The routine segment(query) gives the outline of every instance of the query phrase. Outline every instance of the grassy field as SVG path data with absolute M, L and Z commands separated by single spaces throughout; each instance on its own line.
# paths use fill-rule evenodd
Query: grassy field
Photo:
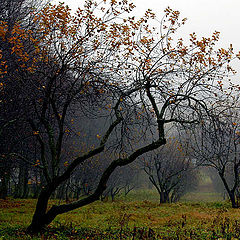
M 214 202 L 220 196 L 210 192 L 201 193 L 197 192 L 186 195 L 181 202 L 173 204 L 165 204 L 159 205 L 157 193 L 150 190 L 132 192 L 127 199 L 121 198 L 114 202 L 97 202 L 69 213 L 58 216 L 45 233 L 34 236 L 26 235 L 25 230 L 31 219 L 36 201 L 28 199 L 24 200 L 9 199 L 0 201 L 0 206 L 1 210 L 0 217 L 0 239 L 94 239 L 240 239 L 240 209 L 231 209 L 230 204 L 222 201 Z M 200 198 L 200 202 L 195 201 Z M 56 203 L 56 200 L 50 203 Z M 205 203 L 201 198 L 206 200 Z

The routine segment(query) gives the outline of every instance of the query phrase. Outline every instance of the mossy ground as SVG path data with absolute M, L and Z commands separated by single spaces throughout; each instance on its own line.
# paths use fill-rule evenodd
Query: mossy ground
M 36 200 L 26 199 L 9 199 L 0 201 L 0 206 L 1 210 L 0 217 L 0 239 L 100 239 L 222 239 L 240 239 L 240 209 L 232 209 L 230 203 L 221 201 L 211 201 L 219 198 L 218 194 L 210 193 L 194 193 L 186 195 L 181 202 L 172 204 L 163 204 L 159 205 L 157 192 L 149 190 L 133 191 L 126 199 L 123 197 L 118 199 L 114 202 L 104 202 L 98 201 L 94 203 L 77 210 L 58 216 L 48 228 L 46 232 L 35 236 L 27 235 L 25 231 L 31 220 Z M 208 201 L 201 200 L 203 197 L 208 195 Z M 57 201 L 52 200 L 50 204 L 56 204 Z M 196 201 L 198 197 L 199 201 Z

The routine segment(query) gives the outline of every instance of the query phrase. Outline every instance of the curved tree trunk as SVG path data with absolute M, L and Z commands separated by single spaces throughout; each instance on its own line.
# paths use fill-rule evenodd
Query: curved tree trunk
M 105 145 L 111 133 L 115 128 L 123 119 L 118 109 L 122 98 L 119 99 L 114 108 L 116 115 L 116 119 L 109 127 L 102 139 L 100 145 L 96 148 L 81 156 L 76 158 L 68 167 L 64 173 L 60 176 L 56 177 L 51 180 L 46 169 L 47 182 L 48 182 L 44 189 L 42 190 L 38 199 L 36 209 L 31 223 L 27 230 L 32 233 L 37 233 L 41 231 L 45 226 L 52 222 L 57 215 L 68 212 L 75 209 L 82 207 L 91 203 L 99 199 L 102 194 L 107 186 L 107 182 L 109 178 L 116 168 L 128 165 L 134 161 L 140 156 L 148 152 L 156 149 L 165 144 L 166 144 L 164 129 L 164 124 L 165 122 L 157 109 L 157 105 L 150 91 L 150 86 L 148 86 L 146 90 L 149 99 L 153 106 L 157 115 L 158 133 L 158 139 L 136 150 L 131 154 L 127 157 L 123 158 L 119 157 L 119 158 L 111 162 L 109 166 L 105 170 L 102 175 L 94 193 L 91 194 L 85 198 L 74 202 L 57 206 L 52 206 L 47 212 L 48 201 L 51 195 L 56 189 L 60 184 L 69 179 L 73 171 L 82 163 L 86 160 L 104 151 Z
M 235 193 L 235 188 L 231 189 L 230 189 L 226 180 L 224 176 L 224 174 L 220 173 L 219 174 L 219 175 L 222 181 L 229 196 L 232 206 L 232 208 L 237 208 L 238 206 L 236 202 Z
M 160 138 L 159 140 L 137 150 L 128 157 L 124 158 L 125 159 L 120 158 L 113 161 L 104 171 L 96 189 L 94 193 L 81 200 L 67 204 L 56 206 L 52 206 L 50 210 L 47 212 L 48 201 L 51 195 L 61 183 L 69 178 L 70 175 L 64 174 L 48 184 L 41 192 L 39 197 L 37 203 L 36 209 L 33 217 L 32 222 L 28 228 L 28 232 L 35 233 L 40 232 L 47 225 L 52 222 L 57 215 L 68 212 L 77 208 L 79 208 L 89 204 L 99 199 L 102 194 L 106 188 L 107 182 L 114 170 L 118 167 L 124 166 L 129 164 L 133 162 L 136 158 L 149 151 L 153 150 L 166 143 L 165 138 Z
M 49 199 L 51 195 L 54 191 L 55 189 L 50 186 L 49 187 L 45 187 L 40 193 L 35 210 L 35 212 L 33 216 L 32 221 L 30 225 L 27 230 L 28 232 L 35 233 L 40 232 L 46 225 L 50 223 L 46 213 Z

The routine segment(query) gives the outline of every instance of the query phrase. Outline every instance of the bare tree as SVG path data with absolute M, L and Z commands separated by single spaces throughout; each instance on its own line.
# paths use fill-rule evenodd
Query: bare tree
M 109 179 L 108 182 L 107 188 L 103 193 L 101 197 L 104 201 L 105 198 L 111 197 L 111 200 L 114 201 L 116 196 L 120 194 L 121 193 L 125 194 L 123 195 L 125 196 L 134 189 L 136 184 L 134 181 L 134 177 L 136 173 L 136 168 L 133 168 L 133 166 L 127 166 L 114 172 Z
M 194 167 L 191 160 L 187 154 L 187 149 L 183 149 L 180 143 L 176 140 L 169 139 L 169 142 L 163 147 L 159 148 L 155 154 L 153 153 L 146 157 L 143 162 L 144 166 L 143 168 L 149 179 L 159 193 L 160 203 L 173 202 L 179 200 L 180 197 L 186 193 L 186 191 L 197 185 L 197 170 L 194 171 Z
M 208 166 L 214 168 L 218 173 L 227 192 L 232 204 L 233 209 L 237 207 L 236 199 L 235 197 L 236 191 L 239 185 L 239 172 L 240 168 L 239 147 L 239 131 L 238 114 L 235 108 L 231 108 L 224 111 L 217 115 L 212 115 L 212 117 L 209 121 L 203 122 L 199 128 L 191 135 L 195 137 L 195 140 L 193 146 L 195 157 L 198 161 L 198 165 Z

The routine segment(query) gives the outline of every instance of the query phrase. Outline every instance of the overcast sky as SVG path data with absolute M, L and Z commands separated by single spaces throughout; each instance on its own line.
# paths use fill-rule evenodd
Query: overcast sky
M 188 34 L 192 32 L 196 32 L 200 36 L 205 36 L 209 35 L 216 30 L 221 32 L 221 41 L 226 48 L 232 42 L 234 49 L 240 49 L 240 0 L 133 0 L 136 7 L 135 12 L 134 10 L 135 15 L 141 16 L 148 8 L 152 9 L 157 15 L 159 19 L 163 14 L 163 10 L 169 5 L 172 9 L 180 11 L 182 17 L 187 17 L 188 20 L 183 30 L 183 34 Z M 70 7 L 75 8 L 83 3 L 83 0 L 64 0 Z
M 159 20 L 163 15 L 163 10 L 169 5 L 172 9 L 180 11 L 182 18 L 187 17 L 187 23 L 182 29 L 180 34 L 186 36 L 190 33 L 195 32 L 199 36 L 203 36 L 208 37 L 216 30 L 220 32 L 220 41 L 219 46 L 227 48 L 231 42 L 232 45 L 233 43 L 233 47 L 236 52 L 240 51 L 240 0 L 132 0 L 136 6 L 134 13 L 140 17 L 148 8 L 152 9 L 156 14 Z M 84 0 L 65 0 L 65 2 L 73 9 L 82 4 Z M 234 64 L 238 71 L 240 72 L 240 62 Z
M 164 8 L 168 6 L 172 8 L 180 11 L 182 17 L 187 17 L 188 21 L 184 27 L 184 32 L 187 33 L 195 32 L 199 35 L 209 35 L 216 30 L 221 32 L 221 38 L 224 45 L 228 47 L 231 42 L 235 48 L 240 48 L 240 0 L 146 0 L 135 0 L 138 9 L 151 8 L 161 16 L 161 13 Z

